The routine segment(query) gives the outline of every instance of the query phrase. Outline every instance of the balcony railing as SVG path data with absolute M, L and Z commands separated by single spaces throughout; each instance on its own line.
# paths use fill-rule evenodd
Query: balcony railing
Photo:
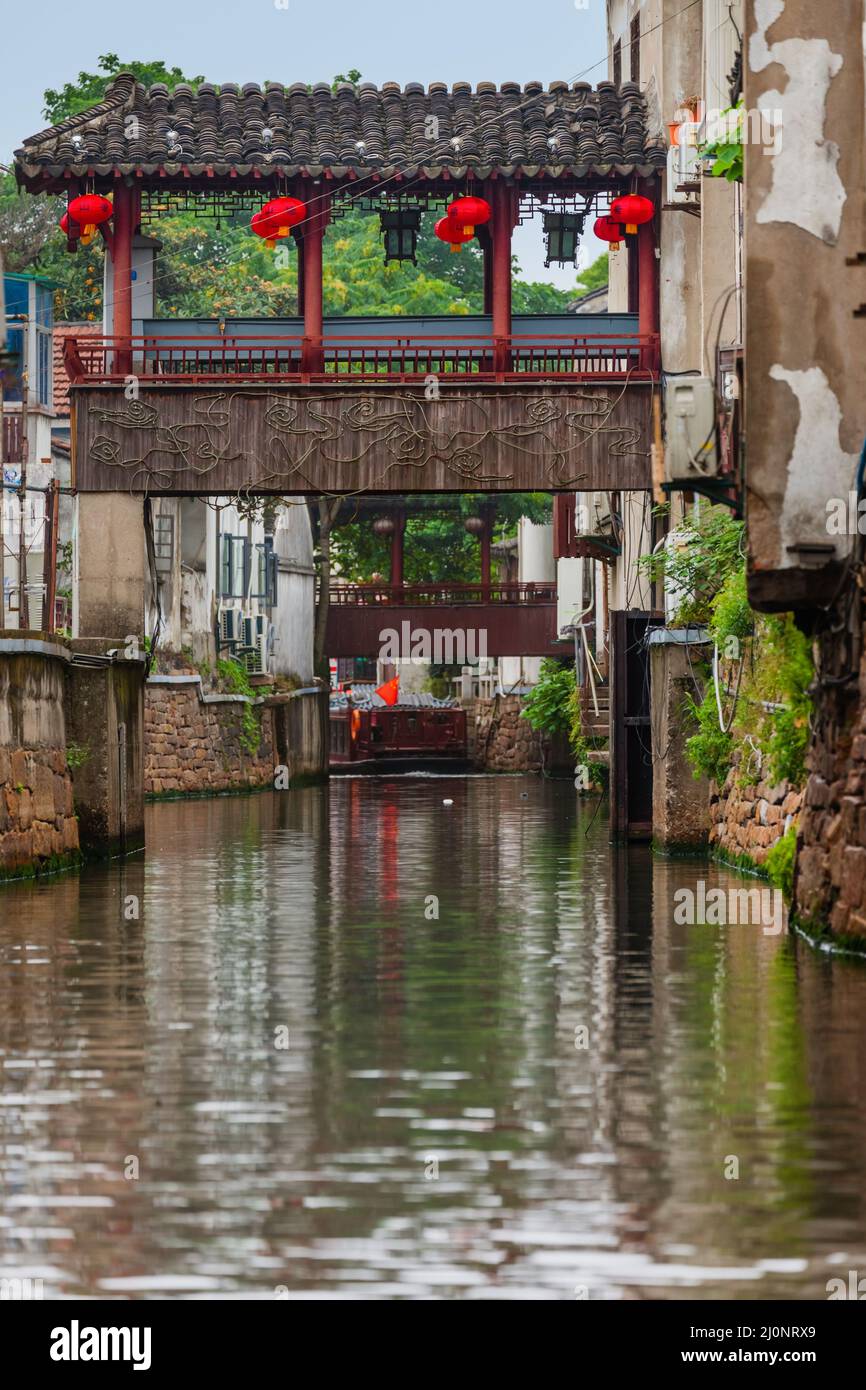
M 556 582 L 511 582 L 503 583 L 494 581 L 487 585 L 480 582 L 469 584 L 443 583 L 394 585 L 388 584 L 332 584 L 330 591 L 330 604 L 342 607 L 397 604 L 401 606 L 516 604 L 551 603 L 557 600 Z
M 266 335 L 140 335 L 124 341 L 110 337 L 70 336 L 65 340 L 64 361 L 70 380 L 78 385 L 121 382 L 131 373 L 142 383 L 279 382 L 326 384 L 339 380 L 354 384 L 394 382 L 424 384 L 428 377 L 467 384 L 513 382 L 647 378 L 656 373 L 658 357 L 658 336 L 635 333 L 601 333 L 513 334 L 505 339 L 486 334 L 325 335 L 320 345 L 291 332 Z

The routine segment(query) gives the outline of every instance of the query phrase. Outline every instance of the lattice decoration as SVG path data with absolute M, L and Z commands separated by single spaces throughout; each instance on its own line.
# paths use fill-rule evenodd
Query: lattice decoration
M 415 210 L 422 212 L 433 210 L 443 213 L 449 202 L 459 195 L 456 191 L 445 196 L 426 192 L 391 192 L 385 190 L 361 194 L 353 193 L 351 184 L 334 191 L 331 207 L 331 221 L 338 220 L 355 211 L 384 212 Z
M 260 192 L 221 190 L 204 191 L 184 190 L 162 191 L 158 189 L 143 188 L 141 192 L 141 219 L 143 224 L 155 221 L 162 217 L 191 213 L 197 218 L 214 220 L 218 230 L 222 222 L 237 214 L 250 215 L 259 209 L 270 194 L 265 188 Z
M 538 215 L 545 212 L 571 212 L 589 219 L 607 215 L 613 200 L 618 194 L 616 190 L 604 189 L 568 192 L 552 190 L 541 193 L 533 191 L 521 192 L 518 225 L 524 225 Z

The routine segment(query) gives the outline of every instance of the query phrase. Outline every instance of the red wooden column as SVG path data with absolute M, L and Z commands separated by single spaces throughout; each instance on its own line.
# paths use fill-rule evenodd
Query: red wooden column
M 641 366 L 653 370 L 659 370 L 659 260 L 656 255 L 658 212 L 653 220 L 638 227 L 638 300 L 639 334 L 644 335 L 654 335 L 654 344 L 641 350 Z M 651 200 L 655 191 L 651 186 L 640 189 Z
M 494 368 L 498 373 L 509 370 L 511 327 L 511 238 L 516 219 L 516 192 L 501 178 L 490 182 L 490 200 L 492 208 L 492 264 L 491 268 L 492 312 L 492 331 L 494 339 Z
M 301 196 L 307 207 L 307 214 L 302 225 L 303 239 L 302 269 L 303 275 L 303 306 L 304 332 L 302 350 L 302 372 L 315 374 L 324 372 L 323 327 L 323 241 L 330 214 L 330 196 L 321 184 L 313 184 L 311 180 L 305 180 Z
M 111 237 L 113 311 L 112 331 L 114 339 L 114 372 L 123 375 L 132 374 L 132 244 L 138 216 L 138 193 L 122 180 L 116 180 L 113 191 L 113 226 Z

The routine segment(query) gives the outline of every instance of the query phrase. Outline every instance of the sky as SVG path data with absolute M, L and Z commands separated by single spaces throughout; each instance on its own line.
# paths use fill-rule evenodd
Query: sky
M 83 7 L 64 0 L 40 0 L 37 22 L 27 7 L 1 0 L 6 53 L 28 54 L 28 61 L 6 62 L 0 100 L 0 160 L 7 160 L 24 138 L 44 128 L 43 91 L 75 80 L 80 70 L 96 71 L 99 55 L 114 52 L 123 60 L 162 60 L 192 76 L 202 74 L 210 81 L 320 81 L 356 68 L 366 81 L 472 82 L 585 80 L 595 83 L 607 76 L 605 0 L 452 0 L 432 5 L 431 0 L 363 0 L 190 0 L 91 0 Z M 545 267 L 540 218 L 515 230 L 514 245 L 524 278 L 570 287 L 577 273 L 570 267 Z M 592 238 L 581 248 L 580 263 L 585 264 L 604 248 Z

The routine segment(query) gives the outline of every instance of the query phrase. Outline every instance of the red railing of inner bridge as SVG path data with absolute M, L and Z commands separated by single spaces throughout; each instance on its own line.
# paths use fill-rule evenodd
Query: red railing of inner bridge
M 514 335 L 504 340 L 482 335 L 358 337 L 326 336 L 319 347 L 298 335 L 194 337 L 67 337 L 64 346 L 64 364 L 73 384 L 121 383 L 130 373 L 141 381 L 195 383 L 241 379 L 269 383 L 281 380 L 319 384 L 346 377 L 355 382 L 422 382 L 428 377 L 458 378 L 463 383 L 542 380 L 653 377 L 658 367 L 658 335 L 639 334 L 606 335 L 562 334 L 544 336 Z
M 556 601 L 556 583 L 513 582 L 503 583 L 493 581 L 486 585 L 480 582 L 469 584 L 443 583 L 394 585 L 388 584 L 333 584 L 330 589 L 330 604 L 340 606 L 358 606 L 397 605 L 408 607 L 434 605 L 458 605 L 551 603 Z

